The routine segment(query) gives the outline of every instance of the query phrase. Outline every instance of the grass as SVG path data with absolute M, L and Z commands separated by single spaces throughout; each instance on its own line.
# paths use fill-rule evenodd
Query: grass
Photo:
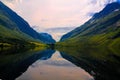
M 40 46 L 45 47 L 46 47 L 46 45 L 42 43 L 37 40 L 36 40 L 29 36 L 23 33 L 18 30 L 12 30 L 5 27 L 1 25 L 0 26 L 0 44 L 3 44 L 5 48 L 5 46 L 7 46 L 11 47 L 15 46 L 19 46 L 24 47 L 22 46 L 27 47 L 32 47 L 30 46 L 35 47 L 42 47 Z
M 45 44 L 36 39 L 35 39 L 19 30 L 19 29 L 16 24 L 15 22 L 10 19 L 8 14 L 3 10 L 0 10 L 0 42 L 3 46 L 4 44 L 4 47 L 8 46 L 11 47 L 15 46 L 19 47 L 17 46 L 26 47 L 30 47 L 28 46 L 32 47 L 35 46 L 33 47 L 45 46 Z
M 80 27 L 79 27 L 72 31 L 72 35 L 65 40 L 60 42 L 56 43 L 56 47 L 69 47 L 67 48 L 72 47 L 76 47 L 77 49 L 92 48 L 96 48 L 105 50 L 106 49 L 112 50 L 116 55 L 120 55 L 120 49 L 119 51 L 120 47 L 120 23 L 119 25 L 120 21 L 120 11 L 114 11 L 114 12 L 110 14 L 105 17 L 99 19 L 95 19 L 94 21 L 91 20 L 86 23 Z
M 68 54 L 78 58 L 81 58 L 82 55 L 84 58 L 84 56 L 95 59 L 104 60 L 102 61 L 107 60 L 112 61 L 112 56 L 110 59 L 109 56 L 110 55 L 120 56 L 120 37 L 115 38 L 111 38 L 113 37 L 120 32 L 120 29 L 117 30 L 112 32 L 111 32 L 100 34 L 98 34 L 90 36 L 78 36 L 71 38 L 68 39 L 68 40 L 61 42 L 56 43 L 56 49 L 60 50 L 60 51 L 68 53 Z

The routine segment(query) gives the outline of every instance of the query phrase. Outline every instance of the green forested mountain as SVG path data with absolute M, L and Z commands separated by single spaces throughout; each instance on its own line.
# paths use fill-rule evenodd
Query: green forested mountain
M 68 33 L 63 36 L 58 44 L 66 46 L 102 46 L 115 47 L 120 48 L 120 4 L 116 2 L 117 3 L 112 3 L 107 5 L 102 11 L 94 15 L 91 19 L 81 26 L 75 29 Z
M 12 15 L 11 17 L 12 14 L 8 14 L 10 13 L 10 11 L 15 14 L 16 14 L 17 17 L 18 15 L 8 8 L 1 2 L 0 3 L 0 44 L 3 43 L 7 45 L 9 44 L 16 45 L 16 44 L 23 45 L 27 44 L 31 42 L 40 42 L 29 35 L 21 31 L 16 22 L 11 19 Z M 18 21 L 20 21 L 19 18 Z M 24 27 L 26 26 L 21 26 Z M 14 15 L 13 17 L 15 17 Z
M 49 41 L 50 42 L 46 41 L 48 38 L 47 36 L 44 36 L 43 38 L 42 34 L 40 34 L 30 27 L 30 25 L 22 18 L 9 8 L 6 6 L 1 2 L 0 3 L 0 44 L 4 43 L 4 44 L 8 45 L 9 44 L 13 44 L 11 45 L 20 44 L 18 45 L 27 44 L 32 42 L 43 43 L 41 44 L 45 43 L 54 43 L 55 41 L 51 38 L 49 38 Z M 44 40 L 42 39 L 44 38 Z
M 73 63 L 81 67 L 89 73 L 94 76 L 94 80 L 119 80 L 120 72 L 120 50 L 120 4 L 118 3 L 112 3 L 110 4 L 109 4 L 101 11 L 93 16 L 91 19 L 81 26 L 77 28 L 62 36 L 60 42 L 56 43 L 56 44 L 55 48 L 60 51 L 61 51 L 62 56 Z M 95 74 L 90 73 L 93 71 Z

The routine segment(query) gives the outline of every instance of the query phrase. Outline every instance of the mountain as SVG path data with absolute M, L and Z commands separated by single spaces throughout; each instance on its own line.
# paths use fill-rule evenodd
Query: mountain
M 115 3 L 109 4 L 101 11 L 100 12 L 95 14 L 93 17 L 93 19 L 97 19 L 105 16 L 109 14 L 117 9 L 119 9 L 120 7 L 120 3 L 116 2 Z
M 56 42 L 52 37 L 50 34 L 46 33 L 39 33 L 39 35 L 43 38 L 40 40 L 44 41 L 44 43 L 50 44 L 54 44 Z
M 94 77 L 94 80 L 119 80 L 120 72 L 119 73 L 120 67 L 119 68 L 120 64 L 120 4 L 118 3 L 110 3 L 112 4 L 108 4 L 103 10 L 96 14 L 89 20 L 86 23 L 79 27 L 62 36 L 60 42 L 56 43 L 55 49 L 56 48 L 63 53 L 60 54 L 65 58 L 78 66 L 79 66 L 82 68 Z
M 62 36 L 62 37 L 59 44 L 69 46 L 89 46 L 87 45 L 92 46 L 105 46 L 105 45 L 110 47 L 110 46 L 114 47 L 116 46 L 120 48 L 120 4 L 116 2 L 109 4 L 101 11 L 93 16 L 91 19 L 81 26 Z
M 43 37 L 44 38 L 48 38 L 44 36 L 44 37 L 41 36 L 40 34 L 30 27 L 30 25 L 22 18 L 9 8 L 6 6 L 1 2 L 0 3 L 0 42 L 8 43 L 12 44 L 26 42 L 33 42 L 33 41 L 42 43 L 46 43 L 47 42 L 48 44 L 48 41 L 43 41 Z

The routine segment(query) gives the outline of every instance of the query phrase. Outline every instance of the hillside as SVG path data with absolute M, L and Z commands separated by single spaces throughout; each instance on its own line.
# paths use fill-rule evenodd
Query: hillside
M 93 16 L 91 19 L 81 26 L 62 36 L 62 37 L 59 43 L 58 43 L 59 45 L 68 46 L 93 46 L 97 47 L 95 46 L 100 46 L 104 47 L 103 46 L 120 48 L 120 4 L 116 2 L 117 3 L 112 3 L 107 5 L 103 10 Z
M 60 51 L 62 56 L 73 63 L 82 68 L 94 77 L 94 80 L 119 80 L 120 72 L 120 50 L 120 4 L 118 3 L 112 3 L 110 4 L 109 4 L 101 11 L 93 16 L 91 19 L 81 26 L 77 28 L 62 36 L 60 42 L 56 43 L 56 44 L 55 48 Z
M 41 40 L 45 42 L 43 43 L 50 44 L 54 44 L 56 42 L 52 37 L 50 34 L 46 33 L 40 33 L 38 34 L 42 37 Z
M 2 42 L 3 43 L 5 43 L 3 44 L 8 46 L 10 44 L 14 45 L 18 44 L 21 45 L 30 44 L 32 42 L 36 42 L 42 44 L 50 43 L 54 43 L 55 41 L 51 38 L 53 37 L 49 38 L 49 40 L 50 40 L 48 43 L 48 40 L 47 41 L 45 40 L 49 37 L 45 36 L 43 37 L 42 34 L 40 34 L 30 27 L 30 25 L 22 18 L 9 8 L 6 6 L 1 2 L 0 3 L 0 46 Z M 52 41 L 53 42 L 49 42 L 51 41 Z M 44 38 L 44 40 L 42 39 Z
M 49 43 L 41 38 L 43 38 L 42 35 L 37 32 L 32 28 L 30 26 L 27 22 L 13 11 L 2 3 L 1 1 L 0 3 L 0 22 L 1 26 L 3 26 L 5 28 L 18 31 L 27 35 L 35 40 L 40 41 L 38 42 L 47 43 L 45 42 Z M 48 37 L 43 37 L 46 38 Z

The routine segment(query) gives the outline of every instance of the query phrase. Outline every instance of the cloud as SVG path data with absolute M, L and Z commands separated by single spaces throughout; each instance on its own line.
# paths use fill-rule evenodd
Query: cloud
M 10 2 L 10 1 L 18 1 L 18 0 L 4 0 L 4 1 L 9 1 Z M 3 0 L 2 0 L 3 1 Z
M 46 31 L 51 32 L 61 32 L 62 33 L 70 31 L 74 29 L 76 27 L 58 27 L 56 28 L 47 28 Z
M 2 0 L 0 1 L 7 2 L 14 2 L 21 3 L 23 1 L 21 0 Z
M 76 27 L 58 27 L 54 28 L 48 28 L 44 30 L 46 31 L 51 34 L 52 34 L 53 37 L 58 41 L 59 41 L 60 37 L 70 31 L 74 29 Z

